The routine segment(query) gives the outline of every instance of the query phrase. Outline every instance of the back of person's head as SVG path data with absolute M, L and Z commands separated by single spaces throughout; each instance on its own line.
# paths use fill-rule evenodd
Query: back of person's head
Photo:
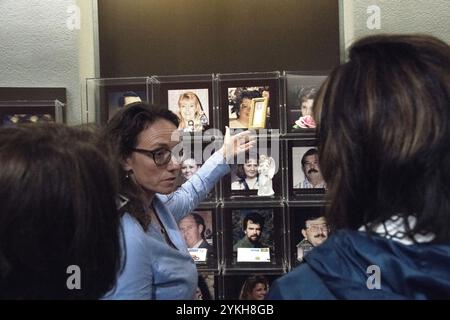
M 269 282 L 265 276 L 261 275 L 256 275 L 252 276 L 249 276 L 244 283 L 241 289 L 239 300 L 254 300 L 252 296 L 252 292 L 254 288 L 255 288 L 257 284 L 263 284 L 266 290 L 270 289 L 269 288 Z
M 256 211 L 252 211 L 246 215 L 243 221 L 243 230 L 245 230 L 247 229 L 248 221 L 252 221 L 253 224 L 259 224 L 261 229 L 261 232 L 264 228 L 265 220 L 263 216 L 257 212 Z
M 0 214 L 0 299 L 98 299 L 113 287 L 120 265 L 119 217 L 116 208 L 116 180 L 108 159 L 96 146 L 94 132 L 53 124 L 35 124 L 16 127 L 0 128 L 0 196 L 2 200 Z M 81 288 L 70 289 L 72 285 L 77 285 L 76 277 L 79 270 Z M 76 266 L 74 270 L 68 267 Z M 69 279 L 72 274 L 75 278 Z
M 327 218 L 332 226 L 356 228 L 364 224 L 368 226 L 384 221 L 394 215 L 406 216 L 411 215 L 417 217 L 417 224 L 406 233 L 410 236 L 419 233 L 434 232 L 436 242 L 450 241 L 450 235 L 450 137 L 450 46 L 435 38 L 419 35 L 376 35 L 359 40 L 350 48 L 349 61 L 334 70 L 322 87 L 315 101 L 316 119 L 319 119 L 319 159 L 323 175 L 328 185 L 331 202 Z

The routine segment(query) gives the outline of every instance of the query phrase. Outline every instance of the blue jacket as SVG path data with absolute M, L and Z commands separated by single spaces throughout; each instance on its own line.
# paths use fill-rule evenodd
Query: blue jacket
M 406 245 L 377 236 L 369 236 L 363 232 L 343 230 L 333 234 L 320 246 L 311 251 L 305 258 L 305 263 L 275 281 L 269 291 L 267 299 L 286 299 L 291 300 L 308 299 L 450 299 L 450 245 L 422 244 Z M 380 273 L 380 289 L 369 289 L 367 284 L 374 284 L 375 274 L 373 269 L 368 268 L 373 265 L 378 266 Z
M 172 194 L 168 195 L 155 195 L 153 205 L 171 241 L 176 248 L 169 246 L 162 235 L 155 226 L 151 224 L 146 233 L 133 216 L 125 214 L 122 219 L 122 224 L 124 239 L 124 252 L 125 264 L 122 272 L 119 276 L 115 288 L 106 295 L 103 299 L 124 299 L 131 300 L 154 299 L 193 299 L 197 286 L 198 275 L 195 264 L 188 251 L 185 243 L 177 224 L 179 220 L 196 208 L 201 200 L 205 198 L 210 191 L 223 175 L 229 172 L 229 168 L 221 154 L 215 152 L 194 175 Z

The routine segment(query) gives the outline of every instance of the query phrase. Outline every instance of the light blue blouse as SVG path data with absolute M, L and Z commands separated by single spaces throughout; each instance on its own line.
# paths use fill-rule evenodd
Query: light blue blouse
M 125 259 L 124 269 L 118 278 L 116 287 L 105 295 L 104 299 L 126 299 L 133 300 L 156 299 L 193 299 L 197 286 L 198 275 L 195 264 L 189 253 L 177 224 L 179 220 L 196 208 L 207 195 L 218 181 L 230 170 L 221 153 L 215 152 L 194 175 L 172 194 L 168 195 L 156 194 L 153 203 L 156 212 L 165 228 L 170 239 L 176 248 L 168 245 L 159 229 L 151 224 L 146 233 L 135 219 L 128 214 L 124 214 L 121 221 L 124 235 Z

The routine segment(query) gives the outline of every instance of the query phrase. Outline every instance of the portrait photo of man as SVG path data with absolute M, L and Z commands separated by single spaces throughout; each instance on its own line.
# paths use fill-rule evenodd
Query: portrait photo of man
M 319 164 L 318 152 L 316 148 L 306 147 L 293 147 L 292 150 L 293 174 L 293 189 L 325 189 L 326 185 L 321 172 Z
M 237 251 L 238 248 L 263 248 L 270 247 L 271 237 L 270 235 L 273 228 L 273 217 L 267 212 L 261 212 L 262 210 L 251 210 L 247 211 L 241 210 L 244 212 L 237 212 L 241 216 L 238 222 L 236 224 L 242 229 L 237 233 L 239 237 L 234 236 L 235 239 L 233 247 L 233 251 Z M 267 223 L 270 218 L 270 233 L 267 227 Z M 267 211 L 271 210 L 263 210 Z
M 192 213 L 184 217 L 179 221 L 178 225 L 180 229 L 188 248 L 203 248 L 208 249 L 208 253 L 213 253 L 213 245 L 209 244 L 206 238 L 205 233 L 208 229 L 204 219 L 199 213 L 193 212 Z
M 329 228 L 324 217 L 322 216 L 310 216 L 305 220 L 301 230 L 301 232 L 303 239 L 296 245 L 297 249 L 297 261 L 302 262 L 305 255 L 315 247 L 320 245 L 328 238 L 329 232 Z

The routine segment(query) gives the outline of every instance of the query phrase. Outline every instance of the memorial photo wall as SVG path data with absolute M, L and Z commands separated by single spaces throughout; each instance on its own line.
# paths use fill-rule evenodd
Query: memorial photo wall
M 302 263 L 303 257 L 319 242 L 325 239 L 330 231 L 320 216 L 324 211 L 327 186 L 321 174 L 318 156 L 316 132 L 316 120 L 313 116 L 314 100 L 327 73 L 266 72 L 247 74 L 217 74 L 143 77 L 118 87 L 118 80 L 108 80 L 87 95 L 104 97 L 107 92 L 134 92 L 140 100 L 172 110 L 179 118 L 180 143 L 173 152 L 181 164 L 177 185 L 187 183 L 222 144 L 226 126 L 230 129 L 231 136 L 249 130 L 255 145 L 253 149 L 229 160 L 230 173 L 223 177 L 196 209 L 179 222 L 179 227 L 200 274 L 198 296 L 203 299 L 238 299 L 246 278 L 258 275 L 265 276 L 270 281 Z M 96 108 L 101 124 L 111 115 L 110 109 Z M 311 93 L 303 100 L 303 94 L 309 89 Z M 106 86 L 108 81 L 115 86 Z M 261 296 L 264 290 L 260 288 Z

